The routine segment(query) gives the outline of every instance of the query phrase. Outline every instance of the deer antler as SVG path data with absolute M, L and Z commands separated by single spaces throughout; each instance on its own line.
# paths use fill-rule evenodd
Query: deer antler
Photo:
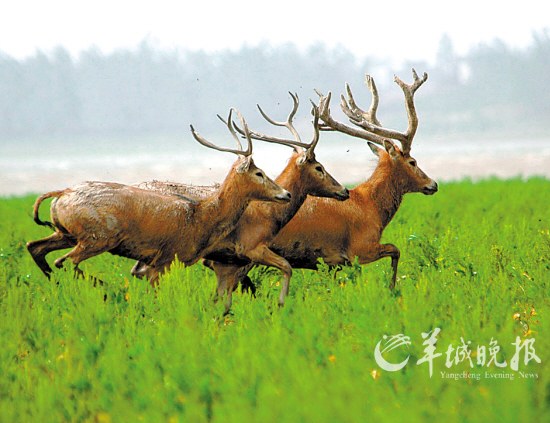
M 291 132 L 294 137 L 296 142 L 301 143 L 301 139 L 299 134 L 295 128 L 293 124 L 293 119 L 298 109 L 299 105 L 299 99 L 296 93 L 289 92 L 289 94 L 292 98 L 293 102 L 293 107 L 287 118 L 286 122 L 280 121 L 276 121 L 270 118 L 263 110 L 259 104 L 257 104 L 259 111 L 264 119 L 265 119 L 274 126 L 285 127 Z
M 319 91 L 317 89 L 316 92 L 319 96 L 319 109 L 320 119 L 324 122 L 320 126 L 320 130 L 327 131 L 337 131 L 359 138 L 367 140 L 380 145 L 383 145 L 385 138 L 377 135 L 373 132 L 366 131 L 351 127 L 337 121 L 332 117 L 330 109 L 330 103 L 332 95 L 330 91 L 326 96 Z M 351 123 L 354 123 L 353 119 Z
M 415 108 L 414 101 L 414 94 L 419 87 L 427 80 L 428 76 L 426 72 L 424 72 L 423 77 L 419 78 L 415 70 L 413 68 L 412 71 L 414 80 L 412 84 L 409 85 L 403 82 L 399 77 L 395 76 L 394 80 L 402 89 L 404 93 L 408 118 L 408 128 L 404 135 L 406 139 L 402 142 L 403 148 L 403 152 L 407 155 L 410 151 L 411 145 L 418 126 L 418 119 Z
M 365 77 L 365 83 L 369 89 L 372 95 L 371 104 L 368 111 L 366 112 L 359 108 L 355 102 L 350 87 L 348 83 L 345 84 L 348 97 L 347 102 L 343 94 L 341 97 L 341 107 L 344 113 L 351 119 L 358 122 L 365 120 L 373 125 L 382 126 L 378 120 L 376 114 L 379 102 L 379 95 L 373 78 L 368 73 Z
M 258 140 L 286 145 L 296 148 L 297 147 L 302 148 L 312 153 L 319 140 L 320 131 L 319 124 L 319 109 L 312 101 L 312 109 L 314 134 L 311 143 L 303 143 L 300 136 L 293 123 L 294 116 L 295 116 L 299 106 L 299 100 L 298 95 L 290 92 L 289 93 L 293 101 L 293 107 L 288 116 L 286 121 L 276 121 L 267 115 L 259 105 L 257 106 L 262 116 L 272 125 L 286 128 L 292 133 L 294 140 L 285 139 L 272 136 L 251 130 L 249 131 L 251 138 Z M 244 131 L 235 125 L 235 129 L 241 134 L 244 135 Z
M 245 157 L 251 156 L 252 152 L 252 147 L 251 134 L 247 124 L 240 112 L 238 110 L 231 108 L 229 114 L 227 121 L 225 121 L 218 115 L 219 118 L 225 123 L 233 137 L 236 141 L 240 149 L 231 149 L 217 146 L 212 143 L 197 133 L 192 124 L 190 126 L 193 137 L 201 144 L 207 147 L 220 151 L 233 153 Z M 248 144 L 247 149 L 243 151 L 239 138 L 236 132 L 234 123 L 232 119 L 233 110 L 236 113 L 241 123 L 242 127 L 237 129 L 246 139 Z
M 370 108 L 366 112 L 357 106 L 350 88 L 346 82 L 347 100 L 342 94 L 341 99 L 341 108 L 352 124 L 360 127 L 361 129 L 352 128 L 333 119 L 330 113 L 330 106 L 331 92 L 326 96 L 317 91 L 320 98 L 319 102 L 320 116 L 324 123 L 319 129 L 324 130 L 335 130 L 382 145 L 384 140 L 388 138 L 400 141 L 403 153 L 409 156 L 412 142 L 418 126 L 418 120 L 414 103 L 414 92 L 427 80 L 428 74 L 424 73 L 420 79 L 414 69 L 412 71 L 414 80 L 412 84 L 407 84 L 395 75 L 394 80 L 403 90 L 408 118 L 408 127 L 405 132 L 401 132 L 382 127 L 376 116 L 379 100 L 378 92 L 373 78 L 367 74 L 365 82 L 371 92 L 372 98 Z

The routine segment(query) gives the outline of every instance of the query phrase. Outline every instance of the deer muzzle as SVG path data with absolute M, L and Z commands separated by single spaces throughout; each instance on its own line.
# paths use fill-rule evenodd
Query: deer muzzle
M 335 198 L 340 201 L 343 201 L 349 199 L 350 196 L 349 191 L 346 187 L 342 191 L 338 192 L 335 194 Z
M 432 180 L 431 184 L 426 185 L 422 190 L 422 193 L 426 195 L 431 195 L 435 194 L 438 190 L 438 186 L 437 182 L 433 181 Z
M 289 191 L 285 190 L 283 190 L 280 194 L 276 195 L 275 198 L 277 202 L 285 203 L 290 202 L 291 198 L 291 194 Z

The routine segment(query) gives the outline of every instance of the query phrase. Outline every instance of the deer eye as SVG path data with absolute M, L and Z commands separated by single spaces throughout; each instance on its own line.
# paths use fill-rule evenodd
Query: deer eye
M 414 160 L 410 160 L 409 163 L 412 167 L 416 167 L 417 165 L 416 161 Z
M 264 174 L 263 176 L 263 173 L 258 171 L 258 172 L 255 173 L 255 175 L 261 178 L 263 178 Z
M 315 167 L 315 170 L 322 173 L 323 172 L 323 168 L 319 165 Z

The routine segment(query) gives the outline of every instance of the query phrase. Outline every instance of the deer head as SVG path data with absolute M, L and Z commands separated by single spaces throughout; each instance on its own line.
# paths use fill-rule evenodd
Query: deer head
M 365 82 L 372 95 L 372 100 L 369 110 L 365 111 L 358 107 L 348 84 L 346 84 L 347 99 L 343 94 L 341 98 L 341 108 L 348 118 L 350 122 L 359 128 L 354 128 L 337 121 L 331 115 L 330 108 L 331 92 L 327 95 L 317 92 L 320 97 L 319 106 L 320 116 L 324 123 L 319 129 L 327 131 L 338 131 L 359 138 L 367 140 L 371 149 L 386 165 L 391 170 L 392 178 L 398 182 L 403 193 L 410 192 L 421 192 L 428 195 L 434 194 L 438 189 L 437 183 L 426 175 L 418 166 L 416 161 L 410 154 L 412 144 L 418 125 L 418 119 L 414 103 L 414 93 L 428 78 L 426 72 L 421 79 L 413 68 L 413 84 L 405 84 L 399 77 L 395 76 L 394 80 L 403 91 L 408 119 L 408 126 L 406 132 L 401 132 L 383 127 L 376 116 L 379 100 L 378 92 L 373 78 L 367 74 Z M 392 139 L 401 142 L 401 149 L 393 143 Z M 383 149 L 376 146 L 375 144 L 380 145 Z
M 382 163 L 380 164 L 390 169 L 391 177 L 398 185 L 402 193 L 417 192 L 421 192 L 427 195 L 433 195 L 438 191 L 438 187 L 437 183 L 425 174 L 417 165 L 416 160 L 409 155 L 405 155 L 393 142 L 387 140 L 383 142 L 384 149 L 380 148 L 371 142 L 368 142 L 369 147 Z
M 210 142 L 197 133 L 191 124 L 191 130 L 193 137 L 201 144 L 205 146 L 219 151 L 230 152 L 239 156 L 239 158 L 234 164 L 230 172 L 222 184 L 222 188 L 226 188 L 228 192 L 237 191 L 240 193 L 246 193 L 248 198 L 253 200 L 257 200 L 281 202 L 289 202 L 291 198 L 291 194 L 273 181 L 260 169 L 254 163 L 252 157 L 252 142 L 250 132 L 244 119 L 238 111 L 231 109 L 226 124 L 229 130 L 239 147 L 239 149 L 222 148 Z M 236 113 L 241 123 L 242 132 L 247 142 L 247 149 L 243 150 L 239 138 L 236 133 L 232 118 L 233 110 Z

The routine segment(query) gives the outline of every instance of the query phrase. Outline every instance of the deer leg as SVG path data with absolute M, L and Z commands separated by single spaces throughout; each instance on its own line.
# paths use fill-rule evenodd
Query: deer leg
M 391 291 L 395 288 L 397 277 L 397 272 L 398 264 L 400 256 L 400 251 L 397 247 L 392 244 L 386 244 L 386 246 L 390 248 L 389 249 L 387 254 L 391 257 L 391 264 L 393 272 L 392 281 L 389 287 Z
M 140 279 L 146 276 L 147 274 L 148 269 L 148 265 L 140 261 L 137 261 L 131 270 L 131 274 L 136 277 Z
M 255 263 L 274 267 L 280 270 L 283 274 L 283 282 L 279 298 L 279 306 L 284 306 L 285 298 L 288 294 L 290 281 L 292 274 L 292 268 L 287 260 L 273 252 L 267 245 L 263 244 L 250 251 L 246 255 L 251 261 Z
M 255 298 L 256 290 L 256 285 L 252 281 L 247 275 L 247 274 L 253 266 L 252 265 L 248 265 L 243 267 L 242 275 L 239 279 L 241 284 L 241 288 L 243 292 L 250 292 Z M 214 261 L 207 259 L 203 259 L 202 263 L 206 267 L 214 271 Z M 233 289 L 234 290 L 236 289 L 236 285 Z
M 225 296 L 225 304 L 224 315 L 227 315 L 230 311 L 232 303 L 232 294 L 239 281 L 240 267 L 235 265 L 225 264 L 208 260 L 208 267 L 215 271 L 217 282 L 217 287 L 214 299 L 215 303 L 221 298 Z
M 378 260 L 385 257 L 391 257 L 391 264 L 393 272 L 392 280 L 389 286 L 391 291 L 395 288 L 397 277 L 397 271 L 400 254 L 399 248 L 392 244 L 369 244 L 362 249 L 363 253 L 360 250 L 356 255 L 358 256 L 360 264 L 367 264 Z
M 44 258 L 47 254 L 53 251 L 68 248 L 74 246 L 74 242 L 72 242 L 61 233 L 56 231 L 48 237 L 34 241 L 27 242 L 27 248 L 33 259 L 38 266 L 49 279 L 52 271 L 52 269 Z
M 245 275 L 241 280 L 241 288 L 243 292 L 245 292 L 250 293 L 254 298 L 256 295 L 256 290 L 257 290 L 256 286 L 249 276 Z
M 158 281 L 160 276 L 160 274 L 164 272 L 166 266 L 164 266 L 160 269 L 155 266 L 152 266 L 144 264 L 141 266 L 142 276 L 144 276 L 149 282 L 149 283 L 153 289 L 158 285 Z
M 252 263 L 241 268 L 239 272 L 239 279 L 241 286 L 242 292 L 250 293 L 254 298 L 256 295 L 256 287 L 249 276 L 248 277 L 248 272 L 252 269 L 253 265 Z
M 214 270 L 214 264 L 217 263 L 213 261 L 208 259 L 203 259 L 202 263 L 203 263 L 204 266 L 211 269 L 212 270 Z
M 100 254 L 106 251 L 110 250 L 110 248 L 104 245 L 92 245 L 92 246 L 79 242 L 73 249 L 66 254 L 59 258 L 54 261 L 54 265 L 58 268 L 62 268 L 65 260 L 69 259 L 73 262 L 74 266 L 75 275 L 79 277 L 83 277 L 83 272 L 79 269 L 78 265 L 83 261 L 90 258 Z M 98 279 L 92 278 L 96 281 Z
M 391 264 L 393 273 L 391 282 L 388 288 L 393 291 L 396 285 L 398 264 L 400 256 L 400 251 L 395 245 L 391 244 L 380 244 L 379 247 L 379 253 L 378 251 L 379 256 L 377 260 L 381 258 L 387 257 L 391 257 Z

